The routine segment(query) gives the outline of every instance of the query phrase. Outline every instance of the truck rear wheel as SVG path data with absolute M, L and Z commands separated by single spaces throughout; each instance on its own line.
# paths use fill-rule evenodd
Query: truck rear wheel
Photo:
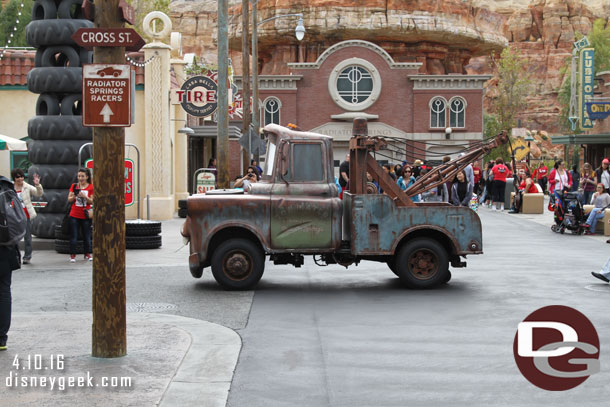
M 424 289 L 433 287 L 448 281 L 449 265 L 447 252 L 443 246 L 438 242 L 434 240 L 426 238 L 418 238 L 409 242 L 401 248 L 396 258 L 396 271 L 403 284 L 409 288 Z
M 222 243 L 215 249 L 211 259 L 212 274 L 219 285 L 228 290 L 247 290 L 255 287 L 262 276 L 264 271 L 264 254 L 260 248 L 250 240 L 242 239 L 231 239 Z

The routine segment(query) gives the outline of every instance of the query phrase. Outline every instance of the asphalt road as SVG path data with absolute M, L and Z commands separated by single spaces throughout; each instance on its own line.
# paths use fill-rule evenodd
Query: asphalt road
M 338 266 L 318 268 L 308 258 L 303 269 L 269 264 L 256 291 L 236 293 L 220 290 L 208 271 L 200 281 L 191 277 L 186 264 L 187 251 L 165 236 L 177 236 L 177 231 L 164 229 L 164 251 L 127 252 L 127 305 L 150 312 L 159 311 L 215 322 L 234 329 L 242 336 L 243 346 L 227 404 L 232 407 L 333 406 L 598 406 L 606 403 L 609 394 L 606 385 L 610 380 L 610 357 L 605 349 L 610 343 L 610 287 L 589 276 L 591 271 L 600 269 L 610 253 L 602 238 L 553 234 L 544 222 L 527 220 L 525 215 L 512 216 L 480 209 L 484 232 L 484 255 L 469 257 L 467 269 L 454 269 L 452 282 L 438 289 L 427 291 L 405 290 L 385 264 L 366 262 L 348 269 Z M 521 376 L 513 360 L 512 345 L 518 323 L 534 310 L 553 303 L 574 307 L 589 317 L 597 329 L 601 343 L 601 373 L 591 376 L 584 384 L 567 392 L 547 392 L 534 387 Z M 91 307 L 91 266 L 87 263 L 68 264 L 66 256 L 50 252 L 35 252 L 32 264 L 13 274 L 14 312 L 55 311 L 89 311 Z

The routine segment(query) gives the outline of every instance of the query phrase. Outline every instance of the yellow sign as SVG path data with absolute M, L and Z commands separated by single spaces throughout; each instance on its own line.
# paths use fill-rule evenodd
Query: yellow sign
M 515 160 L 519 161 L 525 159 L 530 150 L 527 144 L 522 138 L 516 138 L 511 140 L 509 147 L 510 153 L 515 155 Z

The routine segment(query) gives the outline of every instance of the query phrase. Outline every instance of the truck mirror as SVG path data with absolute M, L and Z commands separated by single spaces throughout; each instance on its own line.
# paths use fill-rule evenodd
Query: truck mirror
M 283 142 L 280 149 L 280 173 L 282 177 L 286 176 L 288 173 L 288 167 L 289 145 L 287 142 Z

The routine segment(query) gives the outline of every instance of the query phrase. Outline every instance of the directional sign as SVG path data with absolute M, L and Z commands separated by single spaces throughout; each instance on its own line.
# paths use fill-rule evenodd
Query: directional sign
M 125 47 L 127 51 L 137 51 L 147 43 L 144 40 L 134 29 L 130 28 L 80 28 L 73 34 L 72 39 L 80 46 L 85 48 L 102 47 Z
M 83 126 L 92 127 L 127 127 L 131 125 L 130 79 L 131 75 L 129 65 L 85 64 L 83 68 Z
M 509 149 L 512 155 L 514 149 L 515 159 L 515 160 L 519 161 L 525 158 L 529 152 L 529 148 L 527 144 L 523 139 L 519 138 L 514 138 L 516 139 L 511 140 L 511 144 L 512 150 L 509 146 Z
M 125 197 L 125 206 L 129 206 L 133 205 L 134 201 L 133 184 L 133 175 L 134 161 L 130 159 L 126 158 L 125 161 Z M 89 159 L 85 161 L 85 167 L 89 169 L 93 173 L 93 159 Z

